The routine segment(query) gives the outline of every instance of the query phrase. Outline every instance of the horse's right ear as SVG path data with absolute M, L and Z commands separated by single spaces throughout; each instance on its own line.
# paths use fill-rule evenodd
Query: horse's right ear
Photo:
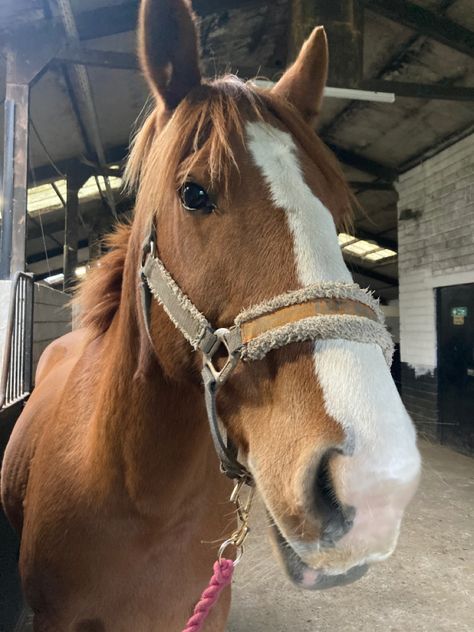
M 168 111 L 172 111 L 189 92 L 201 83 L 201 74 L 199 66 L 198 35 L 190 0 L 142 0 L 141 4 L 138 29 L 139 37 L 139 54 L 140 62 L 146 78 L 156 97 Z
M 328 46 L 326 34 L 323 27 L 316 27 L 303 45 L 295 62 L 284 74 L 272 90 L 272 92 L 285 98 L 296 108 L 308 123 L 313 124 L 319 113 L 323 97 L 328 71 Z

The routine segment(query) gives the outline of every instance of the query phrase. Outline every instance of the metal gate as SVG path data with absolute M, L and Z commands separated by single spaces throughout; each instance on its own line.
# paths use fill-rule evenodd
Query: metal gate
M 32 276 L 19 271 L 14 279 L 9 312 L 0 385 L 0 410 L 13 405 L 27 398 L 32 391 L 33 381 L 32 353 L 33 343 L 34 282 Z

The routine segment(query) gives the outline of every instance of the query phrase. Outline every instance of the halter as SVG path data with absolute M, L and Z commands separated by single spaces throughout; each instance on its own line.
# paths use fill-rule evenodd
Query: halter
M 201 352 L 203 359 L 202 375 L 207 413 L 212 439 L 221 464 L 221 470 L 229 477 L 253 486 L 253 477 L 246 467 L 238 461 L 238 448 L 229 438 L 217 412 L 216 402 L 218 389 L 226 382 L 240 361 L 248 362 L 264 358 L 269 351 L 297 342 L 333 339 L 344 339 L 358 342 L 379 344 L 390 367 L 393 353 L 393 340 L 384 325 L 384 317 L 377 300 L 367 291 L 352 283 L 326 282 L 312 285 L 277 296 L 239 313 L 231 327 L 215 329 L 177 285 L 156 253 L 156 240 L 153 232 L 144 243 L 142 265 L 139 271 L 144 322 L 151 342 L 150 319 L 152 296 L 156 299 L 173 323 L 194 349 Z M 222 368 L 217 368 L 214 360 L 217 352 L 224 350 L 227 355 Z

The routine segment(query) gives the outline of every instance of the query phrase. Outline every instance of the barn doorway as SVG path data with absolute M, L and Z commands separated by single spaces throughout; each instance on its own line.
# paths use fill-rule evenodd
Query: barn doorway
M 449 287 L 439 288 L 437 295 L 438 319 L 438 350 L 440 433 L 441 441 L 465 453 L 474 454 L 474 284 L 465 284 Z

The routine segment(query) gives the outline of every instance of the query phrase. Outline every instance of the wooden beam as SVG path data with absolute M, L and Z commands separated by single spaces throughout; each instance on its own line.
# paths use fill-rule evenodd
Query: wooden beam
M 354 236 L 360 239 L 375 243 L 382 248 L 386 248 L 392 250 L 396 252 L 398 251 L 398 245 L 396 241 L 385 237 L 355 227 Z
M 16 272 L 25 270 L 26 256 L 26 231 L 28 163 L 30 88 L 28 84 L 7 83 L 6 104 L 11 103 L 14 108 L 13 153 L 13 162 L 11 174 L 12 178 L 12 195 L 9 207 L 4 209 L 5 214 L 11 214 L 12 230 L 11 235 L 10 268 L 10 279 Z
M 435 144 L 435 145 L 423 150 L 422 152 L 410 158 L 400 166 L 400 173 L 404 173 L 409 170 L 410 170 L 441 152 L 474 133 L 474 124 L 464 127 L 445 137 Z
M 55 60 L 61 63 L 67 63 L 81 65 L 102 67 L 112 69 L 130 70 L 137 71 L 140 69 L 137 57 L 133 54 L 111 51 L 107 51 L 88 49 L 78 46 L 68 46 L 59 51 L 55 56 Z
M 97 39 L 125 32 L 135 31 L 137 25 L 139 0 L 131 0 L 118 5 L 103 7 L 78 13 L 75 17 L 80 39 L 84 41 L 93 39 Z M 262 2 L 258 0 L 193 0 L 193 9 L 200 17 L 214 13 L 222 13 L 227 10 L 244 9 L 248 6 L 261 6 Z
M 329 85 L 342 85 L 347 88 L 357 87 L 362 76 L 363 62 L 363 9 L 358 0 L 317 0 L 291 0 L 291 17 L 289 51 L 290 61 L 295 58 L 301 46 L 316 25 L 320 24 L 324 25 L 328 36 L 330 65 L 328 81 Z
M 192 0 L 192 6 L 195 13 L 201 16 L 209 15 L 215 13 L 223 13 L 224 11 L 235 10 L 244 10 L 248 7 L 252 7 L 261 6 L 265 3 L 260 0 Z
M 0 278 L 11 278 L 16 272 L 25 270 L 26 258 L 27 192 L 29 153 L 29 128 L 30 94 L 31 88 L 44 72 L 60 44 L 56 31 L 48 25 L 39 28 L 27 24 L 1 38 L 6 66 L 5 106 L 4 152 L 3 178 L 5 194 L 2 206 L 3 224 L 0 260 Z
M 444 16 L 436 14 L 416 4 L 402 0 L 362 0 L 365 7 L 370 10 L 416 31 L 422 35 L 429 37 L 447 46 L 470 56 L 474 56 L 474 32 L 450 20 Z
M 86 167 L 80 163 L 78 163 L 67 173 L 67 200 L 65 212 L 63 261 L 64 276 L 63 291 L 68 292 L 74 288 L 76 280 L 75 275 L 75 271 L 78 264 L 78 243 L 79 221 L 79 192 L 82 187 L 89 178 L 91 174 L 90 168 Z
M 136 55 L 129 53 L 123 53 L 112 51 L 106 51 L 91 49 L 80 47 L 69 46 L 60 50 L 55 56 L 55 61 L 61 63 L 98 67 L 113 69 L 136 71 L 140 71 L 140 67 L 138 59 Z M 281 71 L 281 68 L 274 67 L 272 68 L 260 65 L 257 63 L 253 66 L 244 66 L 235 64 L 231 70 L 244 79 L 254 78 L 257 74 L 261 76 L 272 77 L 276 73 Z M 213 61 L 213 70 L 210 71 L 210 75 L 214 76 L 214 68 L 215 64 Z M 208 61 L 204 59 L 204 64 Z
M 393 182 L 398 176 L 397 170 L 382 164 L 376 162 L 370 159 L 355 153 L 350 150 L 341 147 L 331 142 L 326 142 L 327 145 L 340 161 L 345 164 L 363 172 L 368 173 L 378 178 L 387 182 Z
M 137 25 L 139 1 L 135 0 L 123 4 L 100 8 L 82 12 L 76 14 L 76 24 L 81 41 L 101 38 L 126 32 L 134 31 Z
M 40 263 L 46 260 L 46 254 L 48 259 L 52 259 L 59 256 L 63 255 L 63 247 L 58 247 L 56 248 L 50 249 L 45 252 L 43 251 L 39 253 L 28 256 L 27 261 L 28 265 L 36 263 Z M 89 246 L 89 242 L 88 239 L 82 239 L 77 242 L 77 250 L 80 250 Z M 63 272 L 63 268 L 59 269 L 51 272 L 51 275 Z M 49 277 L 49 272 L 44 275 Z
M 62 173 L 66 173 L 76 161 L 75 159 L 69 159 L 56 162 L 57 170 L 49 164 L 34 169 L 35 181 L 36 185 L 42 184 L 60 179 L 58 174 L 58 170 Z M 129 147 L 125 145 L 120 145 L 106 150 L 106 159 L 108 164 L 114 164 L 119 163 L 126 159 L 129 151 Z M 100 168 L 98 168 L 93 171 L 100 174 Z M 106 171 L 107 175 L 112 175 L 110 172 Z M 29 183 L 31 186 L 32 182 Z
M 0 198 L 1 212 L 2 216 L 0 254 L 0 280 L 8 280 L 11 278 L 11 263 L 13 243 L 13 208 L 14 186 L 15 160 L 15 124 L 16 104 L 13 99 L 8 98 L 5 102 L 4 122 L 4 129 L 2 191 Z
M 354 189 L 356 193 L 360 193 L 371 190 L 380 191 L 395 191 L 393 184 L 389 182 L 373 181 L 349 181 L 349 184 L 353 190 Z
M 373 269 L 366 268 L 358 264 L 354 263 L 350 260 L 351 261 L 346 260 L 349 269 L 352 273 L 360 275 L 373 280 L 384 284 L 390 287 L 399 287 L 398 279 L 380 273 Z
M 474 87 L 455 86 L 430 84 L 421 84 L 413 82 L 404 82 L 381 80 L 374 79 L 362 80 L 361 88 L 374 91 L 394 93 L 397 97 L 401 97 L 442 100 L 465 101 L 474 101 Z
M 59 245 L 61 245 L 61 253 L 62 251 L 62 234 L 64 230 L 64 218 L 47 221 L 48 214 L 44 214 L 43 219 L 43 230 L 40 224 L 35 217 L 29 216 L 28 235 L 28 241 L 42 238 L 43 231 L 46 238 L 52 240 Z M 83 220 L 88 227 L 95 225 L 99 221 L 103 220 L 105 225 L 111 226 L 114 221 L 109 211 L 104 208 L 100 198 L 96 198 L 95 203 L 90 200 L 86 202 L 81 201 L 81 212 Z M 117 205 L 117 214 L 120 215 L 130 212 L 134 205 L 134 200 L 127 198 L 119 201 Z M 58 234 L 58 240 L 52 235 Z M 56 218 L 58 213 L 55 213 Z

